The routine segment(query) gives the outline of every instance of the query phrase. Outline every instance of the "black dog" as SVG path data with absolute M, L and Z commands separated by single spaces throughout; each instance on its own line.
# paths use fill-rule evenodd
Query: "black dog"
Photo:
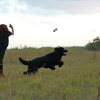
M 56 50 L 55 51 L 44 56 L 36 58 L 32 60 L 28 61 L 26 61 L 19 57 L 20 62 L 25 65 L 28 65 L 28 69 L 25 73 L 24 71 L 23 74 L 29 74 L 34 73 L 35 74 L 38 70 L 38 69 L 43 67 L 44 68 L 50 68 L 51 70 L 55 70 L 55 66 L 54 68 L 55 65 L 59 65 L 60 68 L 63 64 L 63 63 L 64 62 L 60 61 L 62 57 L 62 56 L 67 55 L 65 54 L 69 51 L 68 50 L 64 50 L 64 48 L 62 47 L 58 47 L 54 49 Z

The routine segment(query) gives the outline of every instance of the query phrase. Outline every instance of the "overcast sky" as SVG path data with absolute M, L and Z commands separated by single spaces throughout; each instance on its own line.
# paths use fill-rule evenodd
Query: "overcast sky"
M 9 46 L 8 48 L 24 46 L 31 47 L 35 47 L 54 46 L 52 47 L 61 46 L 85 46 L 89 41 L 98 36 L 100 36 L 100 1 L 98 0 L 4 0 L 0 1 L 0 24 L 7 24 L 9 27 L 9 23 L 10 23 L 14 26 L 15 34 L 14 36 L 10 36 L 9 39 Z M 59 29 L 55 32 L 52 31 L 56 28 Z

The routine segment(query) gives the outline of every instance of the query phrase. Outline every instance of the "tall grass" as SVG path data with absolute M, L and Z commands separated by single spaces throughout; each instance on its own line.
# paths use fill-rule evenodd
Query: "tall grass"
M 59 69 L 57 65 L 56 68 L 57 69 L 53 71 L 49 69 L 45 69 L 41 68 L 36 75 L 22 75 L 23 71 L 27 70 L 27 66 L 22 65 L 19 61 L 17 57 L 21 57 L 27 60 L 29 60 L 37 57 L 42 56 L 54 50 L 54 48 L 49 47 L 45 47 L 43 48 L 38 48 L 40 49 L 34 48 L 28 48 L 20 49 L 14 48 L 16 49 L 10 49 L 6 51 L 6 54 L 4 60 L 4 70 L 5 78 L 0 78 L 0 100 L 95 100 L 97 99 L 98 91 L 98 87 L 100 84 L 100 74 L 98 74 L 100 71 L 100 52 L 96 52 L 96 56 L 95 57 L 95 52 L 85 50 L 85 48 L 70 48 L 65 48 L 69 50 L 67 56 L 63 56 L 62 61 L 64 61 L 64 65 L 60 68 Z

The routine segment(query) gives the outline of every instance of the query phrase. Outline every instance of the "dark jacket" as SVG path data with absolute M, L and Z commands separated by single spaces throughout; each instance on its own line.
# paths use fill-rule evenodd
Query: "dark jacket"
M 12 32 L 8 31 L 4 34 L 6 35 L 1 36 L 0 39 L 0 48 L 4 47 L 6 49 L 9 43 L 9 36 L 12 34 L 10 33 Z

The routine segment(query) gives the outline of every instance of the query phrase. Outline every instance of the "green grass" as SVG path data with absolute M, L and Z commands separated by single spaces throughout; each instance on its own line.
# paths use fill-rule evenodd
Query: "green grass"
M 21 64 L 18 59 L 19 56 L 27 60 L 33 59 L 33 58 L 45 55 L 46 54 L 53 51 L 54 48 L 49 47 L 45 47 L 37 49 L 35 48 L 28 48 L 20 49 L 14 48 L 16 49 L 11 49 L 7 50 L 5 55 L 4 62 L 4 70 L 5 78 L 0 77 L 0 100 L 95 100 L 97 99 L 98 91 L 98 87 L 100 84 L 100 75 L 97 74 L 100 72 L 100 52 L 96 52 L 88 51 L 83 47 L 73 47 L 67 48 L 69 51 L 67 56 L 63 56 L 62 61 L 64 61 L 64 65 L 60 68 L 59 69 L 57 65 L 55 71 L 48 69 L 41 68 L 36 75 L 25 75 L 25 77 L 22 73 L 27 70 L 27 67 Z

